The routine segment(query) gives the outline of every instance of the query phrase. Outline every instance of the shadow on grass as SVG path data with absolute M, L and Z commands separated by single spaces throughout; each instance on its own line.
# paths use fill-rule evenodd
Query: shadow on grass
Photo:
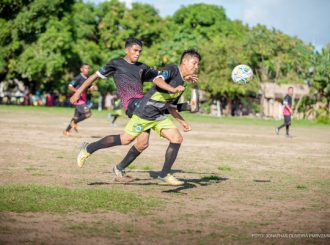
M 180 186 L 176 186 L 173 190 L 173 186 L 165 185 L 158 185 L 158 182 L 153 181 L 158 178 L 160 172 L 147 170 L 134 170 L 128 172 L 138 172 L 149 173 L 150 179 L 142 178 L 137 178 L 133 180 L 135 181 L 129 182 L 124 182 L 126 181 L 120 182 L 115 181 L 113 182 L 92 182 L 87 185 L 128 185 L 145 186 L 149 186 L 156 185 L 163 188 L 170 188 L 172 189 L 163 190 L 162 193 L 173 193 L 188 194 L 180 192 L 182 191 L 199 187 L 207 186 L 213 184 L 217 184 L 224 181 L 228 180 L 228 178 L 218 176 L 214 173 L 187 172 L 182 170 L 172 170 L 172 173 L 178 173 L 201 174 L 206 174 L 208 175 L 200 178 L 188 178 L 180 179 L 184 181 L 184 185 Z M 104 173 L 110 173 L 109 171 Z

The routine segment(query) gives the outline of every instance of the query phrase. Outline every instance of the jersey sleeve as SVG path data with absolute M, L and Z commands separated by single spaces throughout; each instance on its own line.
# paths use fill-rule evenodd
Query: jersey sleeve
M 144 82 L 147 82 L 152 81 L 157 77 L 159 72 L 158 71 L 158 70 L 153 69 L 147 66 L 146 66 L 143 71 L 142 78 L 141 80 Z
M 116 69 L 115 66 L 115 62 L 114 60 L 110 60 L 107 64 L 102 67 L 96 72 L 97 76 L 103 79 L 105 79 L 110 76 L 113 75 Z
M 289 97 L 287 96 L 285 96 L 283 102 L 284 105 L 289 105 Z
M 78 86 L 79 82 L 80 76 L 76 76 L 69 84 L 69 86 L 73 86 L 74 88 Z
M 159 77 L 160 77 L 166 81 L 167 82 L 168 82 L 173 78 L 176 76 L 177 70 L 175 66 L 173 65 L 166 65 L 163 70 L 159 72 L 159 73 L 155 78 L 155 79 Z

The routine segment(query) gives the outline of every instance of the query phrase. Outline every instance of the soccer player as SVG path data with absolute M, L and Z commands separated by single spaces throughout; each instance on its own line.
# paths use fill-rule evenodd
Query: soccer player
M 121 145 L 126 145 L 130 143 L 137 137 L 148 130 L 152 129 L 162 137 L 166 138 L 170 142 L 165 155 L 165 161 L 161 172 L 159 178 L 161 182 L 158 184 L 173 185 L 181 185 L 184 183 L 175 178 L 170 172 L 176 158 L 183 139 L 179 131 L 170 119 L 166 116 L 166 110 L 169 110 L 172 115 L 181 125 L 186 133 L 191 130 L 191 126 L 185 121 L 179 113 L 176 106 L 179 99 L 184 91 L 168 91 L 158 86 L 154 86 L 139 103 L 134 112 L 133 116 L 125 127 L 125 132 L 119 135 L 110 135 L 105 137 L 98 141 L 89 144 L 84 143 L 77 157 L 77 162 L 80 167 L 84 165 L 87 159 L 91 154 L 100 149 Z M 168 85 L 172 87 L 182 87 L 185 80 L 192 81 L 196 81 L 196 73 L 201 57 L 197 51 L 192 49 L 186 51 L 182 54 L 179 66 L 173 65 L 166 65 L 164 69 L 154 80 L 165 80 Z M 122 162 L 114 167 L 113 170 L 116 176 L 121 176 L 124 172 L 125 168 L 129 165 L 131 161 L 125 161 L 125 157 Z
M 284 106 L 283 110 L 284 122 L 281 126 L 275 128 L 275 131 L 278 136 L 279 134 L 279 132 L 281 128 L 286 127 L 286 136 L 289 137 L 290 137 L 289 130 L 289 128 L 291 124 L 291 117 L 293 113 L 292 107 L 292 103 L 293 87 L 289 87 L 288 89 L 288 93 L 284 98 L 283 104 Z
M 116 58 L 111 60 L 98 71 L 89 77 L 70 99 L 71 103 L 77 101 L 83 91 L 99 78 L 105 79 L 107 77 L 112 76 L 115 82 L 117 88 L 117 92 L 122 102 L 123 108 L 128 117 L 132 117 L 134 111 L 140 100 L 144 97 L 143 88 L 143 82 L 152 80 L 159 87 L 170 91 L 173 93 L 179 92 L 184 90 L 184 87 L 180 86 L 174 88 L 168 84 L 162 79 L 155 79 L 158 74 L 157 70 L 152 69 L 145 64 L 138 61 L 142 51 L 142 43 L 140 40 L 130 37 L 125 42 L 125 58 Z M 132 146 L 121 164 L 128 164 L 135 160 L 140 154 L 144 150 L 148 147 L 149 142 L 150 130 L 141 133 L 137 138 L 136 144 Z M 123 170 L 121 177 L 127 176 Z M 118 143 L 118 136 L 113 140 Z M 110 145 L 115 142 L 109 141 Z M 195 79 L 193 76 L 191 79 Z
M 73 104 L 75 107 L 74 115 L 69 124 L 63 133 L 64 133 L 65 137 L 70 135 L 70 130 L 73 128 L 78 133 L 77 124 L 80 122 L 90 117 L 91 117 L 91 111 L 87 105 L 87 92 L 88 88 L 85 88 L 80 95 L 77 100 Z M 80 70 L 80 74 L 73 79 L 70 83 L 68 87 L 71 92 L 76 92 L 82 85 L 87 79 L 89 75 L 89 70 L 90 68 L 88 64 L 85 63 L 81 65 Z M 92 86 L 89 88 L 91 91 L 96 90 L 97 90 L 97 86 Z

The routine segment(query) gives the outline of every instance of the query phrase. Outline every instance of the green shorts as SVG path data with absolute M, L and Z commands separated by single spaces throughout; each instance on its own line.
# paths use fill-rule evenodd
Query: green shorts
M 170 118 L 166 118 L 162 120 L 156 121 L 158 120 L 149 120 L 143 119 L 136 115 L 133 115 L 131 119 L 129 121 L 125 128 L 125 132 L 129 134 L 129 135 L 136 136 L 140 135 L 141 133 L 149 129 L 153 129 L 161 138 L 161 130 L 164 129 L 172 128 L 176 128 L 176 127 Z

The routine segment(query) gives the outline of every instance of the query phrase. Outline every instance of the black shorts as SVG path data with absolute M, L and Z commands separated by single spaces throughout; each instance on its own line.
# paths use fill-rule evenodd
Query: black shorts
M 284 121 L 285 125 L 290 125 L 291 123 L 291 115 L 287 116 L 284 116 Z
M 139 105 L 143 98 L 135 98 L 137 99 L 133 99 L 129 102 L 126 112 L 125 112 L 128 117 L 130 118 L 132 117 L 134 112 L 137 107 L 139 107 Z
M 86 104 L 82 104 L 80 105 L 76 105 L 75 108 L 75 115 L 78 114 L 85 114 L 90 112 L 90 110 Z

